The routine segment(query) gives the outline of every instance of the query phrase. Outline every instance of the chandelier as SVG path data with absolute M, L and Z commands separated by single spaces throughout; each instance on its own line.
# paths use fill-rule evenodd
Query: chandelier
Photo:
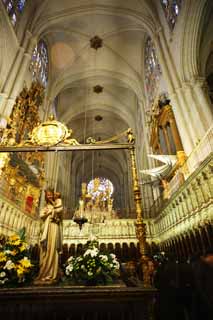
M 88 219 L 84 217 L 74 217 L 73 221 L 79 225 L 79 229 L 82 230 L 83 225 L 87 222 L 88 222 Z

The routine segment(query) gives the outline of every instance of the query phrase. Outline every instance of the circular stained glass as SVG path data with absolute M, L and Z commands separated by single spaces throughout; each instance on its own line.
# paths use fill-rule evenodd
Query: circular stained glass
M 92 199 L 94 199 L 101 194 L 103 195 L 103 200 L 105 200 L 111 196 L 114 190 L 114 189 L 113 185 L 111 181 L 105 178 L 97 177 L 89 182 L 87 186 L 87 191 L 92 197 Z

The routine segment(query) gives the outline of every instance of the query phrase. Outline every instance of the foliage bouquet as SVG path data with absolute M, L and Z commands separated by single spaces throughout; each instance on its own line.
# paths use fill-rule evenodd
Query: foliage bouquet
M 120 265 L 116 258 L 115 254 L 103 254 L 99 251 L 98 247 L 98 243 L 95 241 L 87 243 L 85 252 L 81 256 L 75 257 L 71 256 L 68 260 L 65 266 L 65 273 L 67 277 L 71 282 L 80 284 L 89 285 L 104 285 L 112 283 L 114 279 L 116 279 L 119 275 L 119 271 Z
M 13 235 L 8 238 L 3 245 L 0 246 L 0 287 L 9 286 L 17 286 L 22 284 L 28 281 L 33 268 L 33 266 L 29 258 L 29 249 L 27 244 L 24 240 L 24 233 L 18 235 Z

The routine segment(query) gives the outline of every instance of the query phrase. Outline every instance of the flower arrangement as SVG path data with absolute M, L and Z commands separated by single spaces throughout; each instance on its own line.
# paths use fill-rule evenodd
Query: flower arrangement
M 103 254 L 99 251 L 98 247 L 98 243 L 95 241 L 87 243 L 85 252 L 81 256 L 75 257 L 71 256 L 67 261 L 65 268 L 65 273 L 66 277 L 74 283 L 89 285 L 104 285 L 112 283 L 114 279 L 118 277 L 119 273 L 120 265 L 116 258 L 115 254 Z
M 16 286 L 28 281 L 27 280 L 33 268 L 33 266 L 29 257 L 29 249 L 27 244 L 24 240 L 24 233 L 21 234 L 9 236 L 3 245 L 0 246 L 0 287 L 7 286 Z

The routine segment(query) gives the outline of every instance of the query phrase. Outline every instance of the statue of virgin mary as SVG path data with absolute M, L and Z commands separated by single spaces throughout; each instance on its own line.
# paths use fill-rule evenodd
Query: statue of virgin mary
M 40 253 L 39 274 L 35 281 L 35 284 L 51 284 L 57 282 L 59 275 L 59 256 L 62 251 L 62 218 L 63 208 L 60 194 L 52 191 L 45 191 L 45 196 L 46 204 L 44 208 L 40 211 L 40 217 L 43 222 L 43 231 L 41 236 L 40 245 Z

